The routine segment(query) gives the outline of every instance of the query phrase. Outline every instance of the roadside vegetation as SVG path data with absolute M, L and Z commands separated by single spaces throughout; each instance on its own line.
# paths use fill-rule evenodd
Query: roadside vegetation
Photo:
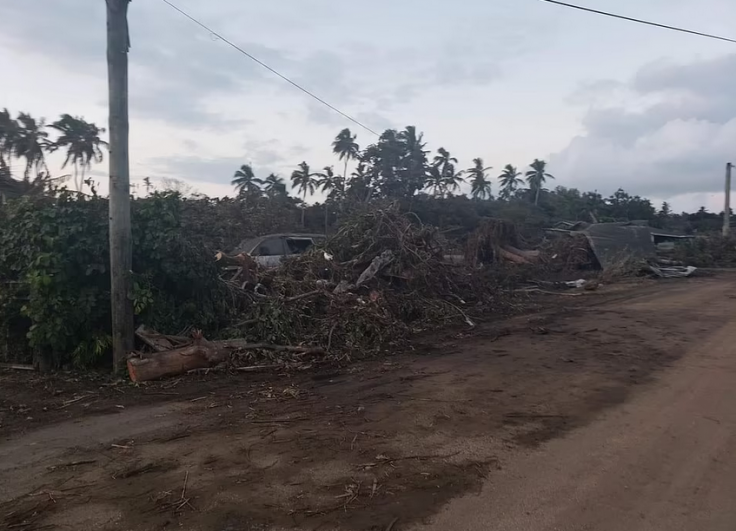
M 399 255 L 391 272 L 373 288 L 373 303 L 388 289 L 408 293 L 403 299 L 389 299 L 360 330 L 372 351 L 381 347 L 381 337 L 405 332 L 420 323 L 444 323 L 452 316 L 468 318 L 462 304 L 475 304 L 471 312 L 493 311 L 493 293 L 507 281 L 496 274 L 481 295 L 464 271 L 450 273 L 429 263 L 430 257 L 465 252 L 470 235 L 491 218 L 513 228 L 515 241 L 542 242 L 542 229 L 561 221 L 616 221 L 643 220 L 658 228 L 702 235 L 720 228 L 721 216 L 705 211 L 675 214 L 666 202 L 658 209 L 647 199 L 618 190 L 610 196 L 552 185 L 557 179 L 544 160 L 536 159 L 525 169 L 508 164 L 496 166 L 479 157 L 464 165 L 444 146 L 430 153 L 423 136 L 413 125 L 400 131 L 386 130 L 376 142 L 363 147 L 349 129 L 341 130 L 333 141 L 334 164 L 299 162 L 290 175 L 264 174 L 246 163 L 232 171 L 233 198 L 211 198 L 191 192 L 185 183 L 170 179 L 158 184 L 146 178 L 133 199 L 134 290 L 131 294 L 137 322 L 171 334 L 186 334 L 195 328 L 209 338 L 228 337 L 238 322 L 258 319 L 263 340 L 298 341 L 297 333 L 343 347 L 343 353 L 362 346 L 346 329 L 337 330 L 328 323 L 335 315 L 352 313 L 346 302 L 322 301 L 323 314 L 312 315 L 303 308 L 283 321 L 282 304 L 253 309 L 251 292 L 234 294 L 212 257 L 217 251 L 231 252 L 243 240 L 271 232 L 327 232 L 330 252 L 354 267 L 340 269 L 314 260 L 291 266 L 297 282 L 271 289 L 282 298 L 308 293 L 311 288 L 302 279 L 355 282 L 360 270 L 389 248 Z M 109 272 L 106 198 L 100 196 L 90 170 L 104 159 L 104 128 L 67 114 L 52 122 L 3 110 L 0 114 L 0 355 L 6 361 L 33 361 L 42 367 L 93 366 L 109 364 Z M 733 241 L 697 239 L 688 247 L 697 264 L 736 265 Z M 53 176 L 46 163 L 49 153 L 62 152 L 68 176 Z M 370 247 L 370 253 L 358 253 L 340 245 Z M 393 235 L 391 242 L 383 241 L 381 230 Z M 439 294 L 428 303 L 429 286 Z M 312 318 L 325 320 L 318 327 L 308 324 Z M 389 335 L 387 326 L 399 326 L 405 327 Z M 430 276 L 409 276 L 413 270 Z M 518 272 L 506 274 L 510 283 Z M 315 193 L 324 199 L 313 203 Z

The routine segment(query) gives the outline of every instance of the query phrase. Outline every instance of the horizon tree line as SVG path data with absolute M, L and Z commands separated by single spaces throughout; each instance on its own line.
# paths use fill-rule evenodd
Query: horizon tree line
M 434 197 L 447 197 L 458 191 L 463 183 L 470 184 L 470 197 L 480 200 L 492 199 L 492 182 L 487 174 L 492 167 L 486 166 L 482 157 L 475 158 L 470 168 L 457 170 L 458 159 L 441 146 L 430 161 L 422 133 L 417 133 L 415 126 L 408 126 L 402 131 L 386 130 L 375 143 L 362 150 L 356 141 L 357 137 L 347 128 L 341 130 L 332 142 L 333 152 L 343 164 L 343 173 L 335 173 L 333 166 L 326 166 L 320 171 L 314 171 L 305 160 L 290 174 L 291 187 L 304 202 L 319 189 L 327 195 L 325 202 L 338 203 L 350 198 L 366 202 L 375 197 L 406 198 L 423 191 Z M 526 182 L 535 206 L 539 203 L 540 192 L 548 180 L 555 178 L 547 170 L 547 162 L 535 158 L 524 175 L 512 164 L 506 165 L 498 177 L 500 185 L 499 199 L 510 200 Z M 234 173 L 232 182 L 239 194 L 262 190 L 271 196 L 277 186 L 279 193 L 286 194 L 285 180 L 272 173 L 264 180 L 257 178 L 250 164 L 245 164 Z M 351 162 L 356 162 L 355 170 L 348 175 L 348 167 Z
M 23 182 L 31 185 L 31 172 L 35 169 L 36 175 L 32 183 L 42 186 L 54 180 L 64 180 L 67 176 L 53 179 L 46 163 L 46 154 L 61 151 L 66 152 L 62 168 L 72 165 L 75 189 L 80 192 L 85 185 L 93 187 L 93 183 L 84 177 L 92 164 L 103 162 L 103 148 L 109 145 L 100 137 L 106 130 L 80 117 L 75 117 L 69 114 L 62 114 L 59 119 L 49 124 L 42 118 L 37 120 L 28 113 L 20 112 L 14 117 L 6 107 L 0 113 L 0 176 L 12 178 L 14 162 L 23 163 Z M 56 139 L 51 139 L 49 129 L 56 133 Z
M 367 202 L 374 198 L 411 198 L 420 191 L 436 198 L 450 197 L 465 183 L 469 184 L 469 196 L 478 200 L 492 199 L 491 166 L 486 166 L 482 157 L 474 158 L 471 167 L 458 170 L 458 159 L 442 146 L 431 159 L 422 135 L 414 126 L 407 126 L 403 131 L 386 130 L 375 143 L 361 150 L 356 137 L 348 128 L 341 130 L 332 142 L 332 150 L 342 165 L 342 173 L 336 173 L 332 165 L 315 172 L 305 160 L 290 175 L 291 186 L 302 202 L 319 190 L 326 194 L 325 204 L 332 204 L 342 213 L 346 199 Z M 13 177 L 13 169 L 19 164 L 22 169 L 22 182 L 29 189 L 45 190 L 51 183 L 73 177 L 75 189 L 80 192 L 88 185 L 95 194 L 93 181 L 85 177 L 93 164 L 103 162 L 103 149 L 108 145 L 101 137 L 106 130 L 93 123 L 66 113 L 50 124 L 23 111 L 15 115 L 5 108 L 0 111 L 0 179 Z M 515 165 L 507 164 L 498 176 L 498 199 L 506 201 L 522 197 L 537 206 L 547 181 L 556 178 L 547 171 L 547 162 L 536 158 L 523 174 Z M 287 180 L 273 173 L 262 179 L 256 176 L 250 164 L 244 164 L 233 174 L 232 183 L 241 195 L 264 194 L 269 198 L 288 197 Z M 606 202 L 612 205 L 629 204 L 630 200 L 648 202 L 638 196 L 631 196 L 619 190 L 606 200 L 596 193 L 586 192 L 582 194 L 583 203 L 592 210 Z M 46 162 L 46 155 L 60 151 L 65 155 L 62 168 L 72 165 L 73 175 L 52 178 Z M 673 215 L 669 204 L 665 201 L 657 216 L 666 217 Z M 553 193 L 561 196 L 575 190 L 558 187 Z M 155 189 L 148 176 L 144 180 L 146 192 Z M 350 163 L 355 163 L 353 170 L 348 174 Z

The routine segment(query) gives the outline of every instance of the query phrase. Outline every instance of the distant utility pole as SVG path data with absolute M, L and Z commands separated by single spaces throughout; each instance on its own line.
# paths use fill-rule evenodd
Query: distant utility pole
M 725 189 L 724 214 L 723 215 L 723 227 L 722 231 L 724 238 L 730 235 L 730 217 L 731 211 L 730 207 L 731 185 L 731 171 L 734 165 L 730 162 L 726 164 Z
M 130 46 L 127 18 L 129 0 L 106 0 L 107 12 L 107 49 L 109 104 L 109 222 L 113 359 L 115 373 L 120 371 L 128 354 L 134 347 L 133 316 L 132 301 L 129 296 L 131 289 L 132 252 L 130 206 L 129 158 L 128 145 L 129 128 L 128 117 L 128 53 Z

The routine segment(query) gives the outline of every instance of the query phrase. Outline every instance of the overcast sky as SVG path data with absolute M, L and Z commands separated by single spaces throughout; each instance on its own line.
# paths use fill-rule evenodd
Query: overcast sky
M 444 145 L 466 167 L 479 155 L 498 172 L 508 163 L 524 167 L 535 158 L 546 158 L 558 184 L 610 194 L 617 188 L 673 203 L 676 209 L 719 208 L 725 162 L 736 161 L 736 45 L 592 15 L 535 0 L 382 0 L 343 2 L 332 0 L 208 0 L 171 0 L 254 55 L 375 130 L 416 124 L 433 150 Z M 363 147 L 376 138 L 330 111 L 188 21 L 160 0 L 133 0 L 129 15 L 132 45 L 130 55 L 131 179 L 175 177 L 210 195 L 231 194 L 230 179 L 237 166 L 248 161 L 262 178 L 272 171 L 287 177 L 302 159 L 317 168 L 337 163 L 329 145 L 340 128 L 351 127 Z M 0 106 L 53 120 L 61 113 L 77 114 L 106 127 L 105 1 L 101 0 L 0 0 Z M 579 0 L 578 4 L 736 38 L 736 2 L 726 0 Z M 96 173 L 104 182 L 106 163 Z

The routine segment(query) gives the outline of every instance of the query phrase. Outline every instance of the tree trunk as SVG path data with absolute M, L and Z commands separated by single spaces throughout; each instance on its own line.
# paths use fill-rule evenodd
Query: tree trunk
M 107 49 L 109 104 L 109 201 L 111 293 L 113 371 L 120 371 L 129 352 L 133 350 L 134 340 L 132 301 L 129 296 L 130 290 L 132 263 L 132 250 L 130 216 L 130 195 L 128 141 L 129 132 L 128 113 L 128 62 L 129 38 L 127 16 L 129 0 L 107 0 Z
M 132 381 L 139 382 L 148 381 L 181 374 L 191 370 L 211 367 L 228 360 L 234 350 L 271 350 L 279 352 L 291 352 L 302 356 L 324 354 L 324 349 L 317 347 L 289 346 L 259 343 L 250 343 L 246 340 L 238 339 L 210 342 L 203 338 L 194 340 L 192 344 L 179 348 L 157 352 L 152 354 L 142 354 L 128 359 L 127 364 L 129 375 Z M 149 330 L 149 335 L 157 333 Z
M 304 203 L 301 214 L 301 223 L 303 230 L 305 227 L 305 221 L 306 201 L 306 190 L 305 190 L 303 195 L 303 199 Z
M 325 236 L 328 232 L 329 216 L 328 203 L 326 199 L 324 205 L 325 211 L 324 222 L 324 226 Z
M 205 340 L 200 340 L 189 346 L 157 353 L 150 355 L 132 358 L 128 359 L 127 364 L 129 375 L 133 382 L 142 382 L 185 373 L 190 370 L 209 367 L 225 360 L 228 353 L 217 348 Z
M 535 199 L 534 203 L 536 207 L 538 204 L 539 195 L 540 191 L 540 186 L 539 184 L 536 188 L 535 195 Z

